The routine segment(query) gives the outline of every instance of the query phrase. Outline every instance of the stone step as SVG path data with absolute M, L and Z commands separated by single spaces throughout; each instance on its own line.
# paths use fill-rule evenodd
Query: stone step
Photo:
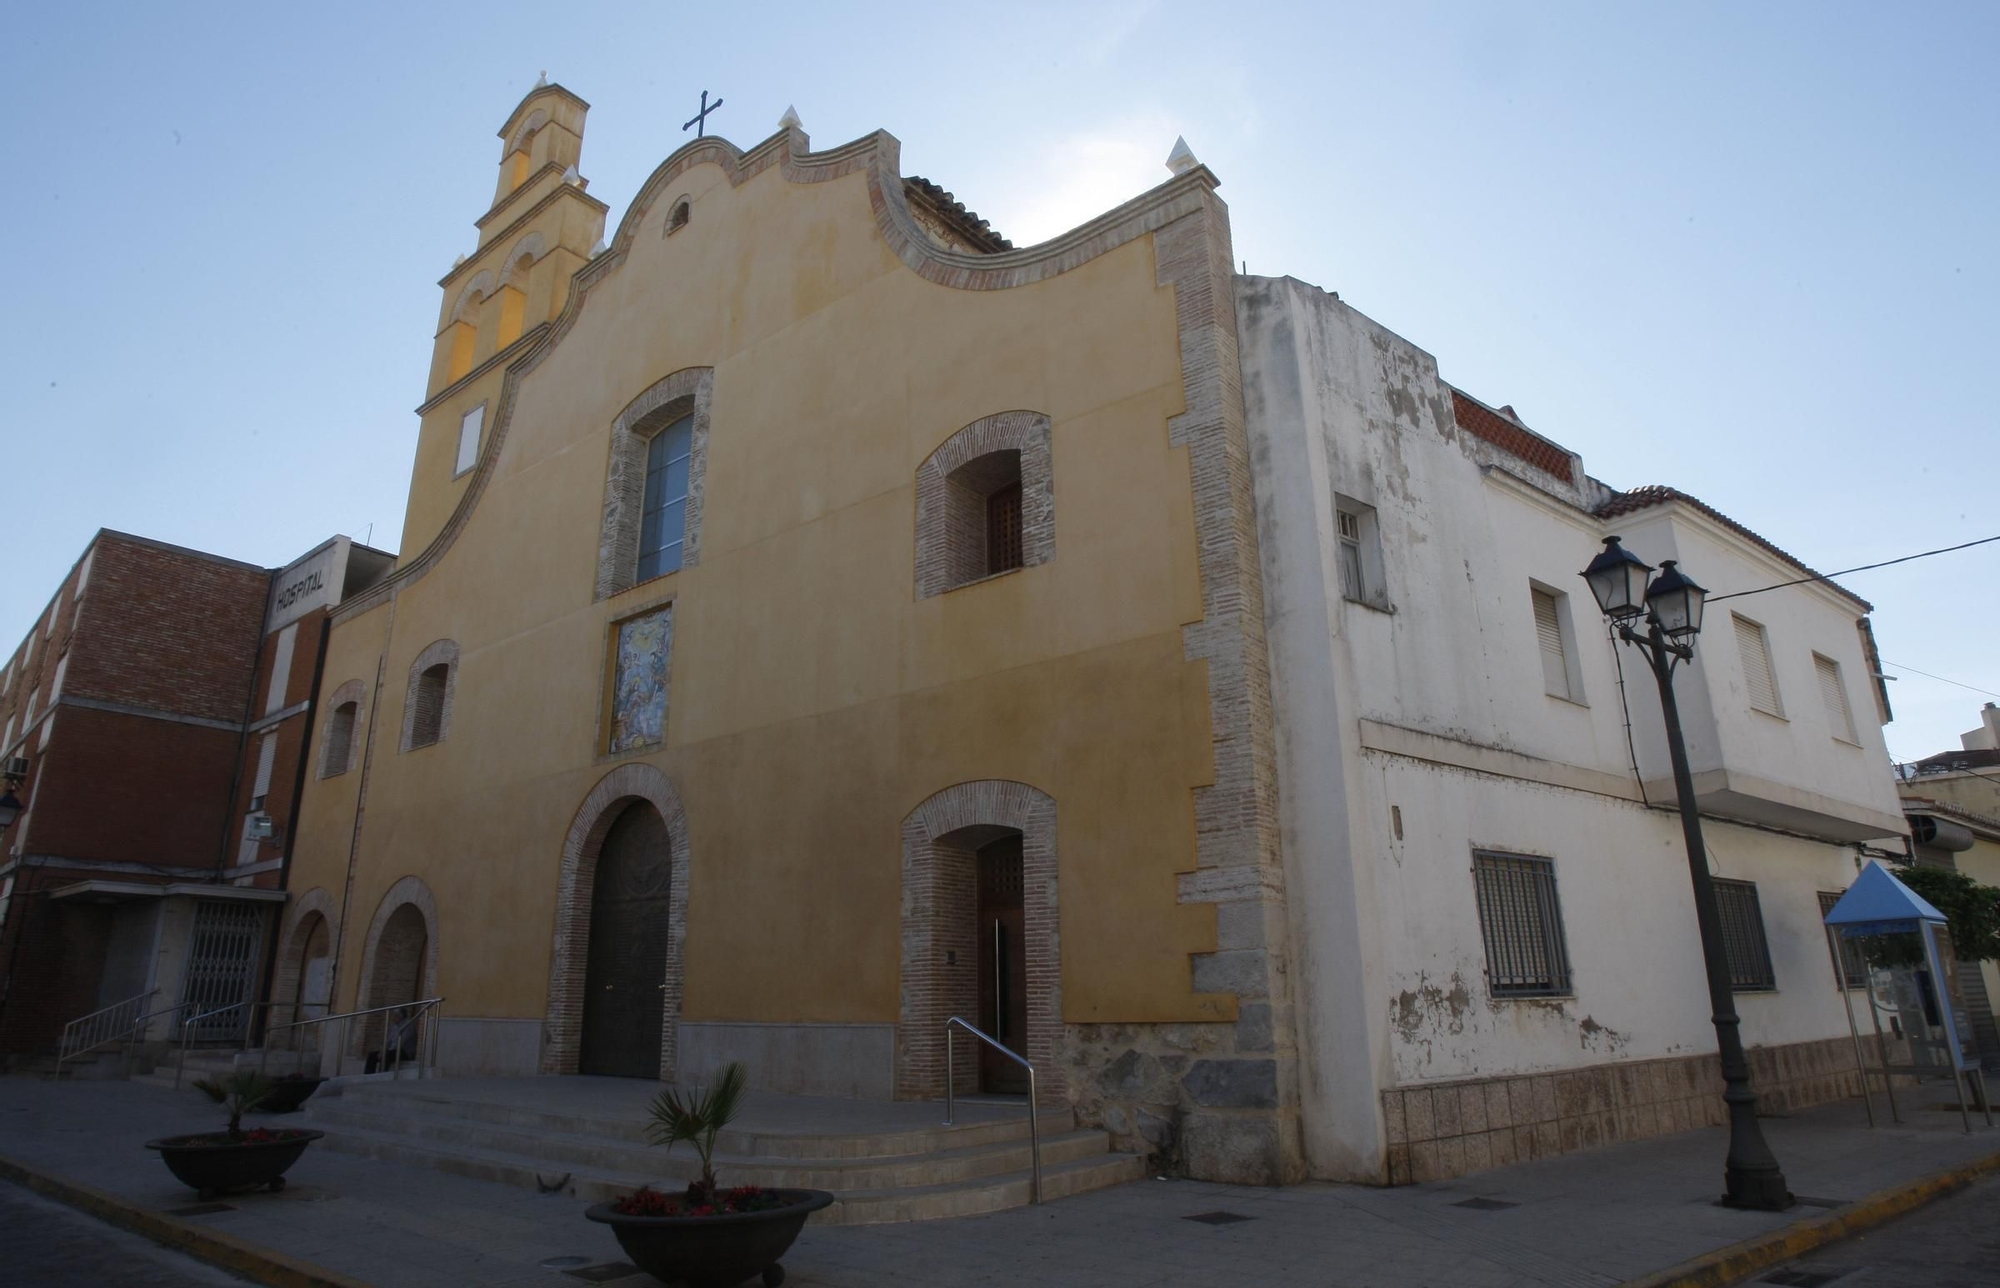
M 572 1171 L 565 1188 L 579 1197 L 598 1202 L 646 1185 L 664 1189 L 659 1172 L 639 1173 L 592 1167 L 577 1171 L 499 1149 L 413 1140 L 403 1133 L 344 1125 L 328 1131 L 320 1146 L 339 1152 L 523 1187 L 555 1182 L 566 1169 Z M 1026 1169 L 928 1185 L 837 1191 L 837 1202 L 811 1219 L 821 1224 L 866 1224 L 927 1219 L 994 1212 L 1028 1203 L 1031 1173 Z M 1046 1141 L 1044 1151 L 1044 1198 L 1053 1199 L 1138 1179 L 1144 1175 L 1143 1161 L 1136 1155 L 1098 1153 L 1057 1163 L 1049 1161 Z M 725 1185 L 733 1179 L 727 1168 L 718 1168 Z
M 332 1129 L 353 1127 L 450 1149 L 465 1146 L 514 1155 L 554 1169 L 602 1169 L 684 1183 L 698 1175 L 698 1163 L 690 1150 L 667 1151 L 620 1137 L 500 1126 L 463 1118 L 396 1112 L 377 1099 L 348 1096 L 309 1106 L 312 1125 Z M 895 1156 L 875 1155 L 821 1159 L 717 1153 L 716 1169 L 747 1184 L 828 1189 L 835 1191 L 888 1189 L 939 1184 L 1016 1171 L 1030 1166 L 1031 1146 L 1024 1136 L 1000 1141 L 960 1144 L 953 1148 Z M 1105 1154 L 1109 1139 L 1102 1131 L 1076 1130 L 1043 1138 L 1044 1166 Z
M 1013 1114 L 955 1125 L 870 1133 L 807 1133 L 728 1128 L 718 1137 L 718 1153 L 741 1157 L 791 1159 L 892 1158 L 1028 1138 L 1030 1127 L 1025 1107 Z M 423 1081 L 348 1085 L 337 1098 L 320 1097 L 313 1102 L 313 1113 L 326 1112 L 336 1104 L 382 1112 L 402 1112 L 432 1118 L 455 1118 L 505 1127 L 573 1134 L 646 1145 L 646 1121 L 639 1115 L 614 1117 L 557 1112 L 455 1097 L 448 1091 L 430 1092 Z M 1067 1106 L 1042 1109 L 1039 1122 L 1045 1139 L 1076 1130 L 1075 1113 Z

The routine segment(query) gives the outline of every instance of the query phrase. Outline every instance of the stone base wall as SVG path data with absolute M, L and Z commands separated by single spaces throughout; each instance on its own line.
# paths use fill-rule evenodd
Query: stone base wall
M 1236 1184 L 1279 1184 L 1289 1180 L 1281 1161 L 1298 1150 L 1296 1111 L 1282 1107 L 1279 1063 L 1258 1033 L 1269 1007 L 1245 1003 L 1237 1022 L 1146 1024 L 1066 1025 L 1057 1056 L 1066 1073 L 1067 1094 L 1081 1124 L 1106 1130 L 1116 1150 L 1144 1155 L 1152 1172 Z M 1250 1050 L 1262 1040 L 1265 1051 Z
M 1601 1065 L 1554 1073 L 1467 1080 L 1382 1091 L 1388 1142 L 1388 1182 L 1393 1185 L 1438 1180 L 1615 1143 L 1727 1122 L 1718 1054 Z M 1851 1039 L 1845 1037 L 1754 1049 L 1747 1052 L 1761 1112 L 1779 1113 L 1860 1095 L 1862 1085 Z

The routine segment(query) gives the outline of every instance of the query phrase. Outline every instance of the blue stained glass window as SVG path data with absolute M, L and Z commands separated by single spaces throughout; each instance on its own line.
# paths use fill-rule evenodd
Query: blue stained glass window
M 654 436 L 649 445 L 638 557 L 637 580 L 645 580 L 681 569 L 691 448 L 692 415 L 673 422 Z

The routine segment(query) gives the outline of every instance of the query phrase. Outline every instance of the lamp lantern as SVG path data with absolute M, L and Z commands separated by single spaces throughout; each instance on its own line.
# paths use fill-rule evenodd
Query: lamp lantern
M 1604 548 L 1581 574 L 1586 579 L 1603 613 L 1615 622 L 1639 616 L 1645 611 L 1648 580 L 1653 568 L 1622 547 L 1619 536 L 1604 538 Z
M 1658 620 L 1665 635 L 1678 643 L 1685 643 L 1700 632 L 1706 591 L 1680 571 L 1675 560 L 1663 560 L 1659 573 L 1646 592 L 1646 605 Z

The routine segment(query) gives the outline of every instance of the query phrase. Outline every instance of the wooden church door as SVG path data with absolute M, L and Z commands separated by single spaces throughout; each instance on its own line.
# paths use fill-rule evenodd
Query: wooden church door
M 634 802 L 614 821 L 601 846 L 593 887 L 582 1028 L 578 1069 L 580 1073 L 652 1079 L 660 1078 L 664 988 L 668 942 L 670 878 L 670 841 L 665 823 L 650 803 Z
M 1018 833 L 983 846 L 977 857 L 979 895 L 977 952 L 979 960 L 980 1027 L 1010 1049 L 1025 1056 L 1027 1019 L 1025 929 L 1022 837 Z M 1028 1089 L 1026 1070 L 982 1042 L 978 1044 L 980 1091 L 1003 1093 L 1025 1093 Z

